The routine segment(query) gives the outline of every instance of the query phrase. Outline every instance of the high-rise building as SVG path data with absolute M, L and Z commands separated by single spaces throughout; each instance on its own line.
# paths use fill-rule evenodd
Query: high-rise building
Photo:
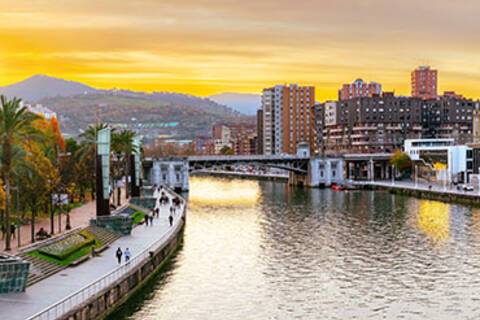
M 353 83 L 349 84 L 344 84 L 339 91 L 339 100 L 346 100 L 354 98 L 363 97 L 371 97 L 376 95 L 380 95 L 382 92 L 382 88 L 381 84 L 374 82 L 369 83 L 365 82 L 361 79 L 356 79 Z
M 223 147 L 227 147 L 232 148 L 232 137 L 230 128 L 224 125 L 219 124 L 221 125 L 214 125 L 212 129 L 212 136 L 214 144 L 214 150 L 215 154 L 219 154 Z
M 426 100 L 431 99 L 435 99 L 438 97 L 437 88 L 437 70 L 433 70 L 428 66 L 421 66 L 411 72 L 411 96 L 419 98 Z
M 262 96 L 263 126 L 263 153 L 267 155 L 276 154 L 295 154 L 298 143 L 308 143 L 312 149 L 314 144 L 313 115 L 313 108 L 315 101 L 315 89 L 311 86 L 299 86 L 295 84 L 289 85 L 278 85 L 274 87 L 264 89 Z

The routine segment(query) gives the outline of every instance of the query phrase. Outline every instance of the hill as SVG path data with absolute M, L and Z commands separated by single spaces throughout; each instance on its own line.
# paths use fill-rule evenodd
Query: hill
M 64 96 L 69 96 L 96 92 L 98 90 L 78 82 L 70 81 L 65 80 L 44 75 L 36 75 L 17 83 L 7 86 L 0 87 L 0 93 L 9 97 L 19 97 L 26 101 L 31 102 L 47 97 Z
M 227 93 L 220 93 L 222 94 L 213 95 L 209 97 L 212 100 L 219 104 L 224 105 L 234 110 L 243 114 L 250 115 L 255 115 L 257 111 L 261 105 L 261 95 L 253 94 Z
M 144 136 L 148 141 L 159 136 L 164 136 L 179 139 L 191 139 L 199 135 L 210 135 L 212 125 L 218 123 L 232 124 L 245 123 L 254 123 L 255 118 L 243 116 L 233 112 L 215 110 L 210 112 L 204 107 L 198 107 L 195 103 L 187 104 L 180 104 L 148 95 L 127 94 L 123 92 L 102 92 L 98 93 L 78 95 L 70 97 L 52 97 L 37 101 L 57 113 L 64 132 L 74 136 L 79 134 L 92 123 L 101 122 L 107 122 L 117 127 L 134 129 Z

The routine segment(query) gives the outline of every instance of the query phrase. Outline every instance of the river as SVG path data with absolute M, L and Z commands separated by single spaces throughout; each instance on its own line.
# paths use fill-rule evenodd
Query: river
M 168 266 L 147 286 L 110 318 L 143 320 L 158 319 L 239 319 L 480 319 L 480 209 L 371 191 L 336 192 L 328 189 L 305 189 L 291 188 L 285 183 L 198 177 L 193 177 L 190 184 L 188 216 L 183 246 Z

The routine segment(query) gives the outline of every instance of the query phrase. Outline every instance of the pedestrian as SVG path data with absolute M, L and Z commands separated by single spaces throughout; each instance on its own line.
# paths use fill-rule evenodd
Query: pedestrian
M 120 247 L 119 246 L 116 252 L 116 256 L 118 261 L 118 264 L 121 264 L 121 260 L 123 253 Z
M 171 227 L 173 224 L 173 216 L 171 215 L 169 215 L 169 221 Z
M 149 223 L 149 218 L 148 214 L 145 214 L 144 217 L 144 222 L 147 227 Z
M 11 238 L 12 236 L 15 240 L 15 234 L 16 228 L 15 224 L 12 223 L 10 227 Z
M 160 212 L 159 207 L 156 207 L 155 209 L 156 217 L 159 218 L 159 210 Z
M 149 214 L 149 218 L 150 226 L 153 226 L 153 214 Z
M 131 255 L 130 250 L 129 252 L 129 248 L 126 248 L 125 252 L 124 253 L 125 258 L 125 262 L 128 263 L 130 259 Z

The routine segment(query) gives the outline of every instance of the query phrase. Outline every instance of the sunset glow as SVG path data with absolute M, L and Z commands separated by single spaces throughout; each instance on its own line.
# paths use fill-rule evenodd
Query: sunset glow
M 398 94 L 409 94 L 410 71 L 419 65 L 428 64 L 439 70 L 439 91 L 453 90 L 473 98 L 480 97 L 480 51 L 478 15 L 480 4 L 477 0 L 398 1 L 370 0 L 356 0 L 334 1 L 326 0 L 293 2 L 281 0 L 252 1 L 208 0 L 155 1 L 151 0 L 127 1 L 45 1 L 27 1 L 0 0 L 0 85 L 6 85 L 40 73 L 82 82 L 100 88 L 116 87 L 147 91 L 174 91 L 203 95 L 208 95 L 226 91 L 260 93 L 262 88 L 278 83 L 293 82 L 316 86 L 317 101 L 336 98 L 339 86 L 360 77 L 382 83 L 385 91 L 394 91 Z

